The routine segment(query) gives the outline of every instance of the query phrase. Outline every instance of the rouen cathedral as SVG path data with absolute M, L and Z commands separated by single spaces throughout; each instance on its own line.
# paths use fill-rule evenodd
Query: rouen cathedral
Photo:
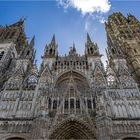
M 45 47 L 41 65 L 38 71 L 35 62 L 35 50 L 34 46 L 35 36 L 29 43 L 25 34 L 24 27 L 24 20 L 19 20 L 18 22 L 8 26 L 1 26 L 0 29 L 0 140 L 38 140 L 61 139 L 108 140 L 140 140 L 140 23 L 136 17 L 130 14 L 126 17 L 119 13 L 114 13 L 108 17 L 108 20 L 105 24 L 107 40 L 107 47 L 106 52 L 108 60 L 106 67 L 105 68 L 101 60 L 102 55 L 99 51 L 99 47 L 91 38 L 88 33 L 85 45 L 85 51 L 84 55 L 81 55 L 76 52 L 75 44 L 72 46 L 67 54 L 63 56 L 58 54 L 58 46 L 54 35 L 49 43 Z

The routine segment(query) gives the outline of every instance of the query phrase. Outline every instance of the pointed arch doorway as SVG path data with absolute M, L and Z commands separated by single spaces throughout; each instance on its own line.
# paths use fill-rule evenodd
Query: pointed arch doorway
M 61 124 L 56 127 L 51 134 L 50 133 L 49 139 L 62 139 L 69 140 L 82 139 L 86 140 L 84 139 L 89 139 L 96 140 L 95 133 L 93 132 L 92 131 L 87 125 L 76 120 L 68 120 Z
M 6 139 L 7 140 L 26 140 L 24 138 L 18 137 L 14 137 Z
M 128 137 L 126 138 L 121 139 L 123 140 L 139 140 L 139 138 L 133 137 Z

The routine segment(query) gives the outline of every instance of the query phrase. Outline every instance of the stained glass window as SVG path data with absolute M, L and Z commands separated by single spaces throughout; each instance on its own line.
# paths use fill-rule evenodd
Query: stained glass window
M 4 51 L 0 52 L 0 60 L 1 60 L 4 54 Z
M 74 99 L 70 99 L 70 108 L 74 108 Z
M 80 101 L 78 100 L 76 100 L 76 108 L 80 108 Z
M 56 109 L 57 107 L 57 100 L 54 100 L 53 103 L 53 109 Z
M 65 103 L 64 108 L 67 109 L 68 109 L 69 104 L 68 106 L 68 100 L 65 100 Z
M 49 97 L 48 106 L 48 108 L 51 109 L 51 105 L 52 101 Z
M 88 99 L 87 101 L 87 105 L 90 110 L 92 107 L 91 102 L 92 101 Z

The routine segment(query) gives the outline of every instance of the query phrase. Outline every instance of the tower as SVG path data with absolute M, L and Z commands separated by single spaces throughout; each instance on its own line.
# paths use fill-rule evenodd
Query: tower
M 129 13 L 128 17 L 124 17 L 121 13 L 115 13 L 108 17 L 108 23 L 106 23 L 107 38 L 108 42 L 109 50 L 111 53 L 111 55 L 110 60 L 117 55 L 117 56 L 119 55 L 125 59 L 129 68 L 130 72 L 137 81 L 139 85 L 140 83 L 140 54 L 139 40 L 140 36 L 139 27 L 140 29 L 140 23 L 135 17 L 130 14 Z
M 0 43 L 1 57 L 0 64 L 1 62 L 0 69 L 1 74 L 0 77 L 1 77 L 0 84 L 0 111 L 1 109 L 0 117 L 2 121 L 1 122 L 1 130 L 6 132 L 8 135 L 0 135 L 1 139 L 8 139 L 8 136 L 11 133 L 19 133 L 23 134 L 26 138 L 28 137 L 26 133 L 30 133 L 28 132 L 31 131 L 31 118 L 33 117 L 34 111 L 33 113 L 34 107 L 33 108 L 35 92 L 34 92 L 37 82 L 37 71 L 36 67 L 34 63 L 35 56 L 34 41 L 34 36 L 30 43 L 26 40 L 26 36 L 24 32 L 24 22 L 25 21 L 21 20 L 16 23 L 9 26 L 2 27 L 1 30 Z M 16 139 L 20 136 L 15 134 L 15 139 Z M 23 121 L 18 121 L 21 120 Z

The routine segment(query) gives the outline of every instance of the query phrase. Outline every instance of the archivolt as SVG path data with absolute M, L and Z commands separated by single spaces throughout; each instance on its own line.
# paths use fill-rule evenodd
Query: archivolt
M 125 140 L 139 140 L 140 138 L 140 136 L 136 134 L 135 135 L 131 134 L 127 134 L 127 135 L 122 136 L 118 139 Z
M 49 137 L 49 139 L 90 139 L 94 140 L 95 138 L 95 131 L 86 124 L 80 121 L 74 119 L 70 119 L 68 120 L 67 120 L 57 126 L 51 133 Z
M 11 138 L 20 138 L 22 140 L 29 140 L 30 139 L 28 135 L 22 134 L 18 135 L 20 134 L 8 134 L 5 136 L 1 137 L 1 140 L 7 140 Z
M 74 82 L 76 85 L 76 86 L 79 90 L 80 91 L 84 90 L 89 89 L 89 85 L 90 85 L 86 77 L 82 74 L 76 71 L 68 71 L 58 76 L 55 81 L 55 88 L 60 89 L 66 88 L 67 87 L 67 83 L 68 83 L 71 76 L 73 77 Z
M 64 72 L 58 75 L 54 83 L 55 83 L 55 85 L 58 83 L 59 79 L 65 75 L 71 75 L 69 74 L 76 75 L 78 76 L 76 77 L 80 77 L 86 80 L 89 85 L 89 81 L 88 81 L 86 77 L 85 79 L 85 76 L 82 72 L 74 70 L 70 71 L 72 70 L 67 70 L 69 71 L 64 71 Z

